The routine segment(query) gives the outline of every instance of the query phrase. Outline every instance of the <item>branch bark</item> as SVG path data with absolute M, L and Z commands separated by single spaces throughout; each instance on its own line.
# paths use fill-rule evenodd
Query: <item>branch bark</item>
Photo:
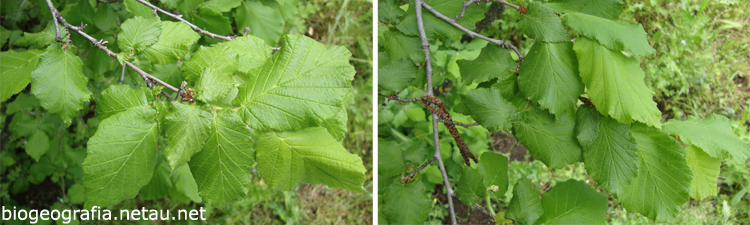
M 434 15 L 438 18 L 448 23 L 462 31 L 466 33 L 473 38 L 480 38 L 489 42 L 508 49 L 512 49 L 519 57 L 519 62 L 525 60 L 525 56 L 519 51 L 517 47 L 510 43 L 502 40 L 497 39 L 493 39 L 477 33 L 466 28 L 459 24 L 452 18 L 447 17 L 436 10 L 426 3 L 421 1 L 421 7 L 428 11 Z M 420 19 L 419 14 L 417 18 L 418 22 Z M 418 9 L 418 7 L 414 9 Z
M 450 184 L 440 151 L 438 127 L 438 117 L 435 113 L 431 113 L 433 130 L 434 153 L 434 157 L 438 162 L 439 169 L 443 178 L 443 183 L 446 188 L 449 205 L 449 209 L 452 225 L 457 224 L 456 219 L 453 201 L 452 198 L 455 194 Z M 427 87 L 427 94 L 434 96 L 432 84 L 432 70 L 430 56 L 429 44 L 425 30 L 422 15 L 422 9 L 426 4 L 418 0 L 414 0 L 416 18 L 419 34 L 421 41 L 421 47 L 425 54 L 425 63 Z
M 56 18 L 53 13 L 53 20 L 56 34 L 55 39 L 58 43 L 62 41 L 62 38 L 59 31 L 59 27 L 57 18 Z M 56 9 L 50 0 L 46 0 L 46 3 L 51 13 L 58 11 Z
M 441 123 L 447 124 L 461 126 L 467 128 L 472 127 L 470 126 L 475 126 L 480 125 L 476 122 L 469 124 L 465 124 L 460 122 L 452 121 L 448 121 L 441 118 L 440 119 L 439 117 L 438 122 L 443 122 Z
M 402 181 L 405 183 L 407 183 L 412 180 L 416 173 L 424 169 L 428 165 L 434 162 L 437 159 L 434 157 L 432 158 L 424 163 L 424 164 L 417 168 L 411 173 L 406 177 L 402 177 Z
M 102 41 L 98 41 L 83 31 L 84 25 L 81 27 L 74 26 L 68 23 L 54 7 L 51 7 L 50 9 L 53 16 L 69 30 L 74 31 L 88 40 L 95 46 L 103 51 L 107 53 L 107 55 L 117 60 L 117 55 L 106 47 L 105 44 L 108 42 Z M 151 81 L 154 81 L 159 84 L 175 92 L 180 90 L 159 79 L 147 73 L 128 61 L 125 61 L 125 65 L 129 67 L 138 73 L 146 81 L 148 86 L 151 87 Z

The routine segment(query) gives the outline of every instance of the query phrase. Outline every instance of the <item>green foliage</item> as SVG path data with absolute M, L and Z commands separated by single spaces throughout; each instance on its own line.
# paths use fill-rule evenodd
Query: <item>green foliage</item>
M 402 186 L 403 177 L 424 162 L 406 160 L 404 147 L 415 141 L 427 142 L 427 149 L 435 149 L 443 159 L 445 176 L 435 165 L 426 165 L 408 184 L 423 182 L 427 193 L 440 193 L 444 177 L 452 185 L 461 203 L 453 207 L 483 206 L 503 222 L 506 217 L 519 224 L 554 224 L 603 223 L 607 222 L 608 195 L 615 199 L 612 203 L 617 210 L 637 213 L 657 222 L 686 221 L 678 212 L 690 198 L 715 198 L 721 160 L 731 158 L 743 163 L 750 153 L 747 142 L 736 137 L 730 129 L 730 120 L 716 115 L 662 123 L 662 113 L 653 98 L 655 93 L 643 81 L 647 76 L 641 68 L 643 60 L 654 56 L 658 43 L 649 44 L 649 31 L 629 17 L 621 1 L 611 0 L 582 1 L 576 0 L 555 0 L 545 2 L 528 2 L 520 13 L 509 6 L 488 29 L 475 31 L 486 36 L 507 38 L 526 56 L 521 63 L 514 52 L 483 40 L 460 37 L 461 32 L 447 22 L 434 17 L 428 10 L 422 10 L 431 60 L 433 86 L 455 122 L 479 125 L 466 128 L 457 125 L 458 132 L 474 154 L 483 156 L 477 166 L 465 168 L 457 144 L 444 126 L 438 125 L 438 140 L 433 144 L 431 116 L 420 104 L 381 100 L 379 119 L 382 158 L 379 175 L 381 191 L 385 192 L 392 185 Z M 415 5 L 383 0 L 380 4 L 380 42 L 379 63 L 388 80 L 380 80 L 379 95 L 384 96 L 395 94 L 404 99 L 419 97 L 426 92 L 422 76 L 425 66 L 414 11 Z M 539 161 L 526 165 L 513 163 L 502 176 L 488 176 L 487 168 L 507 164 L 505 156 L 491 159 L 487 143 L 503 146 L 502 140 L 488 140 L 488 130 L 511 134 Z M 484 12 L 489 4 L 467 5 L 465 16 L 455 21 L 472 31 L 479 14 Z M 447 17 L 454 17 L 462 8 L 462 2 L 425 1 Z M 402 208 L 381 207 L 388 222 L 405 215 Z M 410 223 L 435 222 L 433 216 L 447 208 L 446 202 L 442 202 L 426 218 Z M 386 194 L 381 194 L 381 206 L 398 204 Z M 512 192 L 505 191 L 509 185 L 493 185 L 491 181 L 503 181 L 510 184 L 517 180 Z M 541 174 L 552 174 L 553 179 L 541 181 Z M 532 172 L 518 174 L 521 165 Z M 524 36 L 535 40 L 520 43 Z M 539 179 L 539 188 L 535 187 L 535 178 Z M 407 66 L 409 60 L 417 67 Z M 459 222 L 474 223 L 470 216 L 468 221 Z M 576 172 L 568 172 L 574 166 Z
M 274 2 L 223 0 L 191 0 L 163 1 L 157 6 L 171 12 L 180 11 L 185 19 L 207 30 L 232 37 L 232 42 L 204 38 L 186 24 L 163 15 L 154 16 L 151 9 L 134 0 L 93 5 L 88 1 L 60 3 L 61 14 L 73 25 L 87 24 L 83 31 L 117 53 L 116 61 L 76 33 L 68 34 L 60 23 L 62 42 L 58 44 L 46 4 L 27 4 L 17 7 L 19 11 L 38 20 L 19 18 L 3 20 L 0 77 L 0 129 L 8 123 L 9 135 L 3 135 L 0 170 L 2 177 L 0 198 L 5 206 L 28 206 L 28 201 L 17 201 L 22 193 L 29 191 L 38 194 L 42 187 L 52 188 L 50 199 L 33 199 L 31 207 L 44 208 L 49 201 L 81 208 L 95 206 L 126 208 L 154 204 L 162 208 L 175 208 L 174 204 L 204 203 L 208 206 L 225 209 L 247 197 L 255 184 L 264 184 L 279 178 L 269 175 L 259 178 L 258 174 L 267 175 L 267 167 L 283 166 L 255 160 L 257 146 L 261 146 L 268 135 L 295 140 L 284 135 L 315 131 L 298 142 L 291 141 L 295 150 L 303 152 L 306 177 L 299 182 L 321 184 L 364 193 L 368 177 L 363 159 L 347 150 L 358 153 L 366 151 L 362 146 L 350 145 L 348 111 L 355 95 L 352 82 L 355 71 L 350 63 L 351 51 L 339 46 L 328 47 L 302 35 L 285 35 L 291 30 L 286 21 L 299 17 L 297 10 L 289 10 Z M 126 61 L 177 88 L 186 80 L 185 95 L 177 95 L 153 81 L 154 88 L 138 87 L 146 84 L 139 74 L 121 66 Z M 257 11 L 240 18 L 237 14 L 249 3 Z M 288 114 L 280 115 L 265 111 L 287 106 Z M 266 117 L 245 118 L 241 108 Z M 308 139 L 320 143 L 304 152 Z M 262 89 L 269 78 L 277 78 L 275 84 Z M 356 98 L 366 99 L 367 95 L 357 88 Z M 277 119 L 286 123 L 285 127 L 265 125 L 275 123 Z M 241 36 L 244 26 L 252 29 L 248 36 Z M 369 81 L 359 78 L 360 86 L 367 86 Z M 357 126 L 368 121 L 360 115 Z M 263 91 L 265 95 L 249 95 L 253 91 Z M 248 101 L 233 105 L 236 98 Z M 282 46 L 273 55 L 272 46 Z M 296 117 L 298 121 L 288 120 L 283 116 Z M 178 100 L 169 102 L 166 94 Z M 7 27 L 13 27 L 12 33 L 5 32 Z M 334 155 L 340 161 L 328 161 Z M 293 6 L 297 1 L 284 1 Z M 258 148 L 261 153 L 271 148 Z M 17 33 L 23 37 L 8 37 Z

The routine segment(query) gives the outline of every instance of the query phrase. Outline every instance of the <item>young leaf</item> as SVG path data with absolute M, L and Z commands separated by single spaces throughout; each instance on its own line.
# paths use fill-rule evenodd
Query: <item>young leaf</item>
M 272 132 L 262 135 L 256 146 L 258 169 L 264 179 L 271 187 L 281 190 L 293 190 L 296 185 L 301 182 L 313 184 L 322 183 L 332 187 L 344 188 L 354 192 L 363 192 L 364 188 L 362 186 L 365 180 L 365 169 L 361 159 L 356 155 L 350 153 L 322 127 L 313 127 L 297 131 L 276 133 Z
M 578 12 L 613 20 L 617 20 L 623 11 L 623 5 L 621 0 L 552 0 L 544 5 L 559 14 L 571 12 Z
M 195 43 L 200 37 L 197 33 L 192 30 L 188 25 L 180 22 L 162 21 L 161 24 L 161 31 L 159 35 L 158 41 L 146 48 L 143 53 L 149 60 L 161 64 L 167 64 L 176 62 L 179 59 L 187 54 L 189 50 L 189 46 Z
M 182 71 L 183 71 L 187 80 L 193 81 L 197 81 L 203 73 L 205 69 L 210 68 L 214 69 L 217 74 L 229 76 L 238 69 L 238 65 L 237 54 L 227 45 L 216 45 L 211 47 L 207 47 L 201 46 L 196 52 L 192 54 L 190 60 L 187 60 L 182 67 Z
M 378 174 L 382 176 L 396 176 L 405 173 L 407 169 L 407 165 L 404 159 L 403 152 L 402 148 L 395 142 L 379 139 L 378 141 L 379 145 L 378 150 Z
M 589 39 L 583 37 L 576 40 L 574 46 L 579 64 L 580 75 L 587 88 L 587 93 L 599 112 L 610 116 L 621 123 L 630 124 L 633 119 L 657 128 L 661 126 L 660 122 L 661 114 L 652 98 L 654 92 L 646 86 L 643 81 L 645 76 L 639 65 L 638 61 L 628 58 L 620 52 L 608 49 Z
M 473 60 L 459 60 L 456 62 L 459 67 L 464 84 L 469 85 L 473 83 L 479 83 L 491 80 L 497 78 L 503 80 L 512 75 L 515 71 L 517 64 L 510 55 L 512 51 L 493 44 L 491 44 L 483 48 L 479 56 Z
M 436 17 L 426 10 L 422 10 L 424 28 L 428 39 L 445 39 L 457 37 L 465 32 Z M 463 0 L 428 0 L 424 1 L 436 10 L 445 16 L 452 18 L 459 14 L 462 8 Z M 484 18 L 485 5 L 474 5 L 467 8 L 462 18 L 457 21 L 458 24 L 470 30 L 475 30 L 475 23 Z M 405 16 L 401 23 L 397 25 L 398 30 L 409 36 L 419 36 L 417 27 L 415 7 L 412 0 L 410 4 Z
M 540 3 L 536 2 L 529 2 L 526 13 L 521 15 L 522 18 L 518 25 L 522 32 L 531 38 L 541 42 L 565 42 L 570 40 L 567 30 L 563 26 L 558 16 L 549 9 Z
M 508 205 L 508 209 L 506 213 L 506 217 L 513 220 L 519 224 L 532 224 L 544 214 L 544 211 L 540 197 L 540 192 L 525 178 L 521 178 L 516 184 L 513 190 L 513 197 Z
M 702 120 L 692 116 L 683 121 L 671 120 L 665 123 L 663 130 L 668 133 L 674 135 L 679 135 L 681 140 L 688 145 L 694 145 L 700 148 L 713 158 L 720 159 L 725 159 L 731 155 L 736 162 L 741 164 L 747 160 L 750 155 L 750 144 L 738 138 L 732 130 L 728 118 L 716 114 L 712 114 Z
M 562 22 L 581 35 L 597 41 L 602 45 L 613 51 L 624 51 L 627 47 L 635 56 L 645 56 L 656 52 L 648 43 L 647 35 L 641 25 L 632 24 L 600 18 L 598 17 L 580 13 L 571 13 L 562 17 Z
M 250 29 L 250 34 L 258 37 L 266 41 L 266 44 L 273 45 L 277 43 L 283 31 L 285 21 L 282 17 L 278 9 L 263 5 L 261 2 L 253 1 L 246 1 L 237 10 L 235 21 L 239 30 L 249 27 Z
M 52 21 L 48 21 L 46 28 L 42 31 L 37 33 L 24 33 L 24 36 L 29 44 L 35 47 L 39 48 L 43 48 L 48 46 L 51 44 L 56 43 L 56 36 L 55 27 Z M 60 36 L 61 34 L 62 41 L 67 41 L 67 29 L 59 25 Z
M 0 78 L 0 103 L 5 101 L 15 94 L 26 88 L 31 80 L 31 73 L 37 68 L 39 60 L 42 56 L 45 50 L 39 50 L 35 49 L 19 53 L 12 51 L 0 52 Z
M 687 162 L 695 176 L 691 183 L 691 192 L 690 196 L 697 200 L 701 200 L 710 196 L 716 196 L 718 192 L 717 183 L 721 165 L 721 160 L 711 157 L 704 151 L 694 145 L 691 145 L 686 148 L 688 153 Z
M 546 108 L 558 118 L 564 113 L 573 114 L 575 105 L 580 95 L 584 92 L 584 86 L 578 73 L 578 65 L 572 43 L 567 42 L 563 43 L 537 43 L 533 45 L 520 69 L 520 73 L 518 77 L 518 84 L 519 88 L 529 100 L 537 102 L 544 108 Z
M 156 120 L 156 111 L 147 107 L 136 107 L 115 115 L 104 120 L 100 123 L 97 131 L 88 142 L 87 156 L 82 165 L 84 174 L 83 180 L 86 196 L 85 208 L 90 208 L 95 205 L 104 207 L 116 204 L 123 200 L 135 197 L 141 187 L 147 184 L 151 179 L 156 163 L 158 133 Z
M 196 84 L 196 92 L 195 98 L 202 101 L 207 102 L 216 101 L 220 100 L 226 96 L 234 86 L 234 82 L 231 77 L 226 74 L 218 74 L 215 70 L 211 68 L 206 68 Z
M 520 113 L 521 122 L 515 123 L 513 126 L 518 141 L 528 148 L 534 157 L 542 162 L 550 168 L 560 168 L 566 165 L 577 162 L 582 161 L 582 150 L 575 136 L 575 121 L 572 115 L 565 115 L 556 120 L 554 116 L 545 111 L 537 109 L 534 109 Z
M 390 185 L 385 193 L 385 202 L 382 206 L 386 219 L 393 224 L 420 224 L 427 220 L 430 210 L 430 202 L 425 193 L 424 184 L 420 182 L 411 182 L 406 184 L 397 181 Z
M 36 161 L 39 162 L 40 158 L 45 154 L 46 154 L 49 147 L 49 138 L 43 130 L 37 130 L 26 142 L 25 148 L 25 152 L 30 156 Z
M 487 192 L 487 188 L 484 184 L 484 176 L 476 169 L 469 167 L 462 167 L 460 179 L 458 182 L 456 189 L 456 193 L 458 197 L 464 204 L 469 205 L 477 204 L 478 200 L 486 197 Z
M 601 115 L 593 108 L 587 105 L 583 105 L 578 108 L 576 124 L 577 137 L 583 149 L 583 157 L 586 170 L 598 184 L 603 186 L 607 190 L 618 196 L 622 195 L 625 189 L 631 182 L 636 177 L 639 163 L 637 152 L 638 145 L 631 134 L 629 125 L 619 123 L 613 119 Z
M 620 198 L 623 205 L 628 211 L 637 212 L 651 219 L 666 222 L 671 221 L 678 212 L 681 206 L 689 200 L 690 182 L 693 178 L 693 174 L 687 163 L 685 150 L 679 143 L 660 130 L 637 123 L 632 125 L 631 131 L 639 146 L 638 151 L 640 162 L 638 175 Z
M 193 175 L 196 181 L 201 198 L 207 203 L 220 207 L 226 206 L 230 203 L 240 199 L 246 195 L 250 181 L 249 173 L 254 160 L 252 156 L 254 152 L 251 132 L 246 127 L 237 113 L 229 109 L 224 109 L 216 114 L 211 120 L 210 128 L 212 132 L 203 149 L 194 155 L 189 163 Z
M 239 66 L 238 71 L 245 73 L 249 73 L 253 69 L 261 67 L 271 55 L 271 47 L 265 44 L 264 40 L 254 36 L 245 36 L 241 37 L 238 37 L 229 42 L 224 43 L 229 46 L 231 50 L 238 55 Z
M 173 102 L 170 111 L 165 118 L 165 133 L 167 141 L 167 146 L 165 150 L 167 159 L 173 171 L 180 166 L 190 160 L 193 155 L 203 149 L 207 139 L 209 138 L 210 130 L 209 126 L 212 115 L 210 110 L 205 106 L 200 106 L 193 104 L 185 104 L 178 102 Z
M 233 104 L 240 105 L 239 112 L 250 127 L 264 131 L 272 130 L 277 131 L 296 130 L 302 128 L 315 126 L 330 119 L 330 115 L 339 114 L 345 95 L 351 90 L 351 83 L 355 71 L 348 61 L 351 54 L 343 47 L 327 47 L 307 37 L 298 35 L 288 35 L 283 38 L 281 49 L 272 56 L 264 65 L 259 73 L 250 76 L 245 84 L 239 85 L 239 92 Z
M 466 106 L 470 111 L 471 117 L 484 127 L 490 130 L 509 130 L 511 127 L 511 121 L 516 119 L 518 112 L 516 108 L 508 101 L 501 96 L 500 91 L 494 88 L 482 88 L 468 91 L 462 96 L 462 100 L 465 101 Z
M 606 224 L 605 219 L 607 212 L 608 199 L 606 195 L 598 192 L 583 182 L 584 181 L 570 180 L 559 183 L 548 192 L 542 196 L 542 205 L 544 209 L 544 213 L 538 222 L 541 224 Z
M 99 117 L 100 121 L 120 112 L 126 111 L 132 108 L 149 105 L 149 102 L 153 100 L 153 96 L 151 95 L 150 90 L 145 88 L 133 89 L 127 85 L 110 85 L 107 89 L 102 92 L 100 97 L 97 102 L 96 113 Z
M 496 186 L 498 190 L 493 190 L 489 191 L 490 194 L 498 199 L 504 196 L 507 190 L 509 184 L 508 177 L 508 158 L 501 154 L 496 153 L 488 151 L 482 154 L 480 158 L 480 165 L 477 169 L 484 175 L 484 185 L 487 187 Z
M 58 113 L 67 127 L 72 123 L 72 118 L 78 115 L 78 111 L 83 108 L 83 103 L 89 100 L 92 94 L 86 87 L 88 80 L 82 73 L 82 60 L 70 49 L 63 51 L 58 44 L 52 44 L 47 48 L 37 69 L 32 72 L 32 82 L 31 93 L 37 97 L 40 101 L 41 105 L 51 113 Z
M 134 49 L 138 51 L 142 51 L 158 41 L 161 31 L 161 24 L 159 18 L 155 17 L 148 19 L 141 17 L 134 17 L 136 18 L 129 19 L 124 22 L 121 27 L 122 31 L 117 37 L 117 43 L 120 49 L 124 51 L 128 49 Z
M 418 67 L 408 60 L 395 60 L 384 66 L 378 67 L 378 76 L 379 74 L 378 83 L 379 93 L 382 95 L 388 95 L 397 94 L 409 86 L 412 85 L 415 80 L 418 73 Z

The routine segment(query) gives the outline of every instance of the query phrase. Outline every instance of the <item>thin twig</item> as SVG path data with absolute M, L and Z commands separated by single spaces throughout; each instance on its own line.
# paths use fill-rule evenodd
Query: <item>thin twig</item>
M 520 6 L 509 3 L 503 0 L 499 0 L 495 1 L 498 2 L 502 4 L 503 4 L 515 9 L 516 10 L 520 12 L 522 11 L 520 7 Z
M 162 95 L 168 96 L 167 97 L 170 101 L 170 102 L 174 101 L 174 98 L 165 91 L 163 89 L 161 92 Z
M 122 84 L 124 79 L 126 66 L 124 64 L 122 67 L 121 76 L 119 82 L 119 84 Z
M 46 2 L 50 11 L 53 16 L 53 20 L 56 34 L 55 37 L 56 42 L 61 42 L 62 40 L 62 38 L 59 31 L 59 27 L 57 18 L 54 16 L 54 12 L 58 11 L 56 9 L 50 0 L 46 0 Z
M 436 159 L 437 158 L 433 157 L 432 158 L 424 163 L 424 164 L 417 168 L 413 171 L 406 177 L 403 177 L 401 178 L 404 183 L 407 183 L 412 180 L 416 173 L 424 169 L 428 165 L 434 162 Z
M 494 220 L 495 219 L 495 215 L 492 214 L 488 212 L 483 208 L 480 206 L 476 204 L 472 205 L 472 207 L 489 216 Z
M 387 96 L 386 97 L 390 102 L 390 100 L 394 100 L 404 102 L 406 103 L 420 101 L 423 99 L 420 97 L 409 99 L 404 99 L 394 94 L 395 95 Z
M 510 43 L 502 40 L 497 39 L 493 39 L 477 33 L 466 28 L 459 24 L 451 18 L 448 17 L 442 14 L 423 1 L 421 4 L 423 8 L 430 12 L 437 17 L 443 20 L 466 33 L 473 38 L 480 38 L 489 42 L 508 49 L 515 51 L 519 58 L 519 62 L 526 58 L 518 49 L 517 47 Z
M 202 29 L 195 25 L 184 19 L 183 20 L 180 14 L 180 16 L 167 12 L 167 11 L 155 6 L 148 2 L 144 0 L 136 0 L 136 1 L 153 9 L 172 18 L 173 18 L 186 24 L 192 28 L 195 31 L 202 34 L 207 35 L 212 38 L 216 38 L 221 39 L 226 41 L 230 41 L 234 39 L 236 37 L 234 36 L 224 36 L 212 33 Z
M 440 150 L 437 116 L 435 113 L 431 113 L 432 119 L 434 151 L 434 158 L 437 158 L 439 169 L 443 178 L 443 183 L 446 188 L 449 205 L 449 209 L 452 225 L 457 224 L 456 219 L 453 201 L 452 198 L 455 194 L 449 182 L 448 177 L 442 158 Z M 414 0 L 416 18 L 417 20 L 417 25 L 421 42 L 421 47 L 425 54 L 425 62 L 427 89 L 427 93 L 434 96 L 432 84 L 432 70 L 430 56 L 429 44 L 425 30 L 422 15 L 422 7 L 419 7 L 424 4 L 419 0 Z
M 461 126 L 467 128 L 472 127 L 470 126 L 475 126 L 480 125 L 476 122 L 469 124 L 465 124 L 460 122 L 452 121 L 447 121 L 441 118 L 438 118 L 438 122 L 443 122 L 441 123 L 447 124 Z
M 54 10 L 53 15 L 67 28 L 76 32 L 91 42 L 97 47 L 103 51 L 109 56 L 113 58 L 117 59 L 117 55 L 106 47 L 105 44 L 108 42 L 104 41 L 98 41 L 83 31 L 84 24 L 80 27 L 74 26 L 70 24 L 61 16 L 57 10 Z M 175 92 L 180 90 L 159 79 L 147 73 L 128 61 L 125 61 L 125 65 L 126 65 L 138 73 L 146 81 L 148 86 L 151 87 L 151 81 L 154 81 L 159 84 Z
M 464 1 L 462 7 L 462 9 L 459 14 L 454 17 L 453 20 L 457 22 L 458 20 L 464 16 L 466 10 L 471 4 L 483 2 L 491 2 L 491 0 L 471 0 L 469 1 Z

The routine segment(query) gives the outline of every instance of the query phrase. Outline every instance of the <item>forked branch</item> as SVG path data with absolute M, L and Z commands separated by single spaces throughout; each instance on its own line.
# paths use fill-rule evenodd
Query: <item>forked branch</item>
M 166 11 L 166 10 L 159 8 L 144 0 L 135 0 L 138 2 L 149 7 L 158 12 L 168 16 L 184 23 L 191 27 L 193 30 L 197 32 L 208 36 L 212 38 L 216 38 L 221 39 L 226 41 L 230 41 L 234 39 L 236 37 L 234 36 L 224 36 L 212 33 L 208 31 L 204 30 L 184 19 L 183 19 L 181 15 L 176 15 Z
M 416 173 L 424 169 L 428 165 L 434 162 L 436 159 L 437 158 L 433 157 L 432 158 L 425 162 L 424 164 L 417 168 L 413 171 L 406 177 L 402 177 L 402 182 L 407 183 L 412 180 Z

